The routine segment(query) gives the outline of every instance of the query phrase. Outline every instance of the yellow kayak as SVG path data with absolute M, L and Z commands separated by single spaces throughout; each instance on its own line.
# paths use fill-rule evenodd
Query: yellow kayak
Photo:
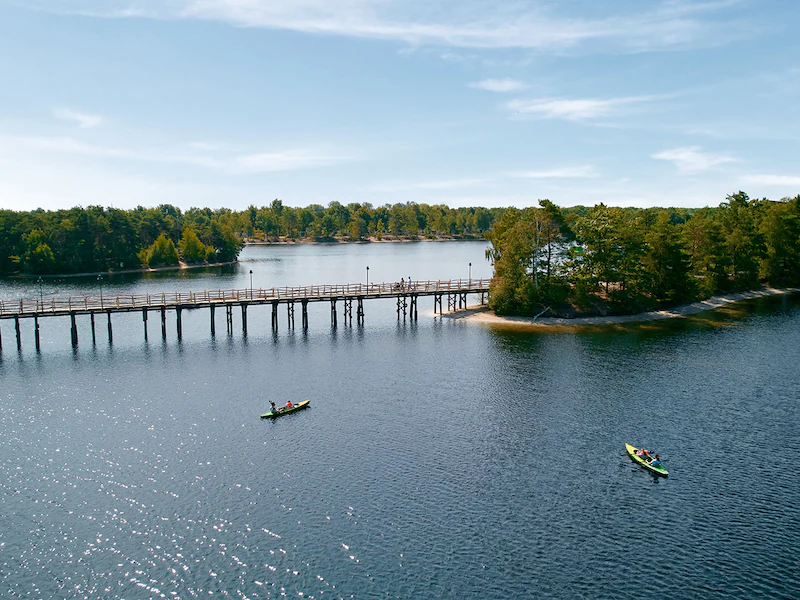
M 661 465 L 654 466 L 650 463 L 655 459 L 651 456 L 641 456 L 637 454 L 638 448 L 626 443 L 626 450 L 631 459 L 651 472 L 664 477 L 668 477 L 668 471 Z
M 307 407 L 311 400 L 306 400 L 299 403 L 295 404 L 291 407 L 284 406 L 279 408 L 275 411 L 268 412 L 261 415 L 261 418 L 274 418 L 300 410 Z

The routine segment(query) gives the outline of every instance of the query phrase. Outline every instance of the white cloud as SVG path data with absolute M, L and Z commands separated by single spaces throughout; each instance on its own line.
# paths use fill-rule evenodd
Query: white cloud
M 494 92 L 508 92 L 519 91 L 530 87 L 524 82 L 517 80 L 507 78 L 505 79 L 489 79 L 477 82 L 473 82 L 469 84 L 469 87 Z
M 716 166 L 727 163 L 735 162 L 739 159 L 725 155 L 706 152 L 697 146 L 670 149 L 651 155 L 651 158 L 672 162 L 680 172 L 690 174 L 695 174 L 710 170 Z
M 771 186 L 791 186 L 800 187 L 800 176 L 793 176 L 769 174 L 762 174 L 760 175 L 747 175 L 742 177 L 742 181 L 746 183 Z
M 241 154 L 210 154 L 213 147 L 207 146 L 202 149 L 202 154 L 179 153 L 166 150 L 117 148 L 90 144 L 66 137 L 26 137 L 0 136 L 0 149 L 17 147 L 24 150 L 108 159 L 120 159 L 134 161 L 181 164 L 197 166 L 232 173 L 258 173 L 293 170 L 324 166 L 354 160 L 352 154 L 339 151 L 327 151 L 305 148 L 295 148 L 272 152 Z
M 82 128 L 91 128 L 100 125 L 104 120 L 102 116 L 83 113 L 66 108 L 57 108 L 53 110 L 54 116 L 59 119 L 73 122 Z
M 542 119 L 561 119 L 575 121 L 594 119 L 611 116 L 618 114 L 622 106 L 649 101 L 656 98 L 652 96 L 638 96 L 607 99 L 517 99 L 510 101 L 505 105 L 508 110 L 521 116 Z
M 535 179 L 549 179 L 590 178 L 600 177 L 594 167 L 590 165 L 583 165 L 585 166 L 567 167 L 548 170 L 513 172 L 508 175 L 515 177 Z
M 488 48 L 563 48 L 590 42 L 604 42 L 635 51 L 702 44 L 708 45 L 730 40 L 729 32 L 745 30 L 741 23 L 725 18 L 724 11 L 740 0 L 689 2 L 678 0 L 653 0 L 638 10 L 630 10 L 631 4 L 605 10 L 602 17 L 582 17 L 571 11 L 558 8 L 558 4 L 541 0 L 503 4 L 489 3 L 479 0 L 440 0 L 435 3 L 422 0 L 139 0 L 36 0 L 35 6 L 56 12 L 69 12 L 98 17 L 123 18 L 201 19 L 226 22 L 239 26 L 290 30 L 310 33 L 402 41 L 414 45 L 428 44 L 459 47 Z

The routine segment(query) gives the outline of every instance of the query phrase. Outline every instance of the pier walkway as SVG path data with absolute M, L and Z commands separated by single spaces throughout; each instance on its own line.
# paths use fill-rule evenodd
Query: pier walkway
M 20 319 L 33 319 L 36 349 L 40 349 L 39 317 L 71 317 L 71 334 L 73 346 L 78 344 L 76 315 L 90 315 L 92 338 L 95 342 L 95 314 L 106 314 L 109 341 L 113 340 L 111 314 L 138 311 L 142 313 L 145 340 L 148 334 L 147 330 L 148 312 L 159 311 L 161 318 L 162 337 L 166 339 L 166 311 L 175 311 L 177 318 L 177 333 L 179 340 L 182 335 L 181 312 L 186 309 L 210 308 L 210 334 L 215 335 L 215 308 L 224 306 L 228 333 L 233 333 L 233 309 L 237 306 L 241 308 L 243 333 L 247 335 L 247 310 L 249 306 L 272 305 L 272 330 L 278 330 L 278 307 L 283 304 L 286 308 L 287 327 L 293 328 L 295 303 L 300 303 L 303 329 L 308 329 L 308 304 L 314 302 L 329 302 L 331 309 L 331 325 L 336 328 L 338 321 L 338 305 L 341 301 L 342 313 L 345 324 L 352 324 L 353 306 L 355 302 L 357 324 L 364 324 L 364 301 L 376 299 L 396 299 L 398 317 L 417 319 L 418 297 L 434 297 L 434 312 L 443 313 L 443 297 L 447 297 L 448 312 L 466 307 L 468 294 L 480 294 L 482 305 L 489 290 L 490 279 L 460 279 L 454 280 L 306 286 L 223 290 L 209 290 L 194 292 L 165 292 L 152 294 L 108 294 L 88 295 L 0 301 L 0 320 L 13 320 L 17 346 L 21 350 Z M 0 349 L 2 349 L 2 332 L 0 328 Z

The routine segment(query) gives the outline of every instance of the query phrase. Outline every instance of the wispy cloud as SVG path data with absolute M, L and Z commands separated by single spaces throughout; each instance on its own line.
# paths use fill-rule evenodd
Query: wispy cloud
M 794 186 L 800 188 L 800 176 L 768 174 L 756 174 L 752 175 L 746 175 L 741 178 L 745 183 L 771 186 Z
M 623 106 L 646 102 L 657 98 L 653 96 L 637 96 L 606 99 L 517 99 L 507 102 L 505 106 L 514 115 L 539 119 L 560 119 L 572 121 L 580 121 L 612 116 L 618 114 Z
M 291 30 L 309 33 L 404 41 L 413 45 L 434 45 L 481 48 L 565 48 L 593 42 L 604 42 L 634 51 L 701 44 L 708 45 L 732 38 L 722 32 L 745 30 L 744 26 L 726 14 L 726 10 L 738 4 L 740 0 L 713 0 L 691 2 L 684 0 L 652 0 L 637 10 L 626 4 L 618 9 L 608 8 L 603 17 L 580 17 L 555 3 L 536 0 L 499 5 L 478 0 L 441 0 L 435 3 L 419 0 L 174 0 L 160 2 L 149 0 L 35 0 L 35 5 L 46 10 L 116 18 L 135 17 L 215 20 L 240 26 Z
M 688 174 L 695 174 L 707 171 L 716 166 L 727 163 L 735 162 L 739 159 L 723 154 L 717 154 L 703 151 L 700 147 L 696 146 L 670 149 L 651 155 L 651 158 L 661 160 L 672 162 L 680 172 Z
M 514 177 L 536 179 L 546 179 L 595 178 L 600 176 L 597 171 L 592 165 L 582 165 L 584 166 L 567 167 L 545 170 L 540 170 L 513 172 L 509 173 L 509 176 Z
M 82 128 L 91 128 L 100 125 L 104 120 L 102 116 L 89 114 L 80 112 L 66 108 L 55 108 L 53 111 L 53 115 L 57 118 L 75 123 Z
M 506 78 L 507 79 L 487 79 L 482 81 L 469 83 L 469 87 L 488 91 L 505 93 L 506 92 L 512 92 L 526 89 L 530 86 L 524 82 L 518 80 Z
M 209 152 L 214 148 L 209 145 L 200 153 L 175 152 L 167 150 L 135 149 L 112 147 L 90 144 L 67 137 L 48 137 L 0 136 L 0 146 L 16 147 L 27 150 L 78 156 L 136 161 L 190 165 L 232 173 L 258 173 L 293 170 L 325 166 L 355 160 L 353 154 L 340 151 L 329 151 L 306 148 L 291 148 L 278 151 L 253 153 L 237 153 L 222 154 Z

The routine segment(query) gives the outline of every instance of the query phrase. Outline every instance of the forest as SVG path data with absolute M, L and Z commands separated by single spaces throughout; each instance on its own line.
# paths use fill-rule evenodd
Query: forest
M 262 207 L 251 206 L 242 211 L 190 208 L 184 212 L 172 205 L 126 210 L 93 206 L 53 211 L 36 210 L 27 212 L 0 210 L 0 275 L 24 274 L 35 275 L 102 272 L 177 265 L 231 262 L 237 260 L 245 240 L 282 241 L 310 240 L 317 241 L 361 241 L 372 238 L 380 240 L 385 236 L 408 239 L 448 237 L 482 239 L 505 209 L 449 208 L 443 205 L 405 203 L 375 207 L 368 203 L 343 205 L 334 201 L 326 207 L 316 204 L 301 208 L 285 206 L 277 199 Z
M 553 316 L 573 316 L 577 314 L 626 314 L 681 304 L 725 292 L 752 289 L 761 285 L 800 286 L 800 196 L 775 201 L 751 198 L 742 191 L 727 197 L 718 207 L 694 208 L 624 208 L 604 206 L 560 208 L 548 200 L 539 200 L 539 207 L 506 210 L 487 237 L 491 244 L 486 255 L 494 264 L 489 304 L 500 315 L 537 315 L 548 309 Z

